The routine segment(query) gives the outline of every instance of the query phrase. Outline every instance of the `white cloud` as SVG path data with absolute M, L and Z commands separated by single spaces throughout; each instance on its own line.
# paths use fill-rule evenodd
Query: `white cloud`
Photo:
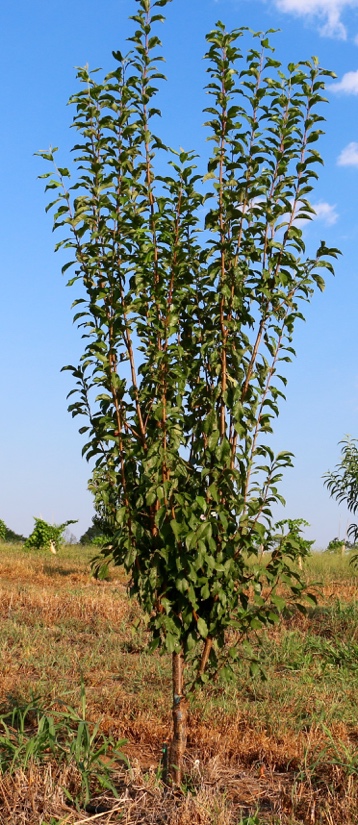
M 310 204 L 314 212 L 309 218 L 309 213 L 306 212 L 304 204 L 300 202 L 297 205 L 294 220 L 294 225 L 300 228 L 305 228 L 310 220 L 319 220 L 327 226 L 332 226 L 337 222 L 339 215 L 336 209 L 336 205 L 332 205 L 327 202 L 319 201 L 320 202 Z M 301 215 L 299 217 L 300 210 L 302 210 Z
M 358 95 L 358 70 L 356 71 L 351 71 L 344 74 L 341 81 L 333 85 L 329 86 L 330 91 L 340 93 Z
M 328 226 L 334 225 L 337 221 L 339 217 L 338 213 L 336 210 L 336 205 L 332 205 L 327 202 L 321 201 L 312 205 L 316 215 L 316 220 L 320 220 Z
M 336 209 L 336 205 L 323 201 L 311 204 L 314 214 L 306 212 L 304 203 L 300 202 L 297 203 L 293 222 L 295 226 L 302 228 L 306 226 L 310 220 L 318 220 L 322 222 L 327 226 L 331 226 L 335 224 L 340 217 Z M 238 206 L 237 208 L 245 214 L 255 207 L 257 212 L 262 201 L 265 206 L 264 198 L 258 197 L 252 200 L 250 204 L 244 207 Z M 288 222 L 291 217 L 290 213 L 285 213 L 279 220 Z
M 323 24 L 320 29 L 320 33 L 325 36 L 338 38 L 343 40 L 347 39 L 347 30 L 341 19 L 342 12 L 347 8 L 358 8 L 358 0 L 275 0 L 276 7 L 281 11 L 307 17 L 322 19 Z
M 337 163 L 340 166 L 358 166 L 358 142 L 351 142 L 343 149 L 338 158 Z

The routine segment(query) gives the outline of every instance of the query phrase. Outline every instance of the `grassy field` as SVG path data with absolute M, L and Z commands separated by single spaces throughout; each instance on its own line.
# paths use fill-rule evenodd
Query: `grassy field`
M 247 662 L 239 664 L 232 683 L 216 682 L 191 698 L 185 787 L 182 794 L 163 789 L 159 768 L 162 745 L 170 733 L 170 661 L 148 652 L 146 628 L 137 605 L 127 599 L 125 581 L 120 570 L 113 568 L 109 581 L 97 582 L 91 578 L 89 562 L 94 550 L 77 546 L 64 548 L 57 557 L 0 544 L 0 825 L 52 825 L 94 822 L 102 825 L 119 822 L 125 825 L 290 825 L 320 823 L 350 825 L 358 822 L 358 578 L 345 558 L 315 554 L 305 567 L 307 579 L 321 582 L 318 604 L 307 616 L 291 614 L 256 643 L 267 679 L 251 678 Z M 139 620 L 138 630 L 133 629 L 133 620 Z

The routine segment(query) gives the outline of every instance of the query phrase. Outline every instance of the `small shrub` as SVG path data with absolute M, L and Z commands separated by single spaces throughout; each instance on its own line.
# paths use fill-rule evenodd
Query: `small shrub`
M 282 535 L 279 539 L 279 543 L 284 543 L 285 547 L 289 548 L 293 557 L 298 559 L 298 562 L 311 554 L 311 549 L 314 543 L 314 540 L 306 540 L 302 534 L 302 528 L 311 526 L 305 519 L 285 519 L 277 523 L 277 527 L 282 529 Z M 287 529 L 287 534 L 284 533 L 284 529 Z
M 99 547 L 103 547 L 108 545 L 111 541 L 111 537 L 103 534 L 98 536 L 97 536 L 92 540 L 91 544 Z
M 67 526 L 78 522 L 75 520 L 69 520 L 62 524 L 58 525 L 52 525 L 39 518 L 35 518 L 35 526 L 33 531 L 26 541 L 24 546 L 27 548 L 44 549 L 49 549 L 53 548 L 57 551 L 63 542 L 63 534 Z
M 97 546 L 103 546 L 112 540 L 112 534 L 109 528 L 109 524 L 106 520 L 97 515 L 95 515 L 92 520 L 92 524 L 80 538 L 79 543 L 83 545 L 94 544 Z
M 325 552 L 332 553 L 340 553 L 343 555 L 344 552 L 346 547 L 346 542 L 337 538 L 333 538 L 329 543 Z

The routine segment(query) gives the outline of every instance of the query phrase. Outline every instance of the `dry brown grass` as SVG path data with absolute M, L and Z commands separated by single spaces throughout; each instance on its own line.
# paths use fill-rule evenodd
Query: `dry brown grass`
M 135 761 L 131 771 L 117 774 L 115 778 L 119 791 L 117 800 L 103 795 L 93 799 L 91 812 L 77 811 L 68 805 L 62 787 L 75 788 L 78 778 L 72 765 L 62 771 L 50 765 L 45 768 L 30 766 L 26 772 L 19 770 L 13 775 L 0 777 L 0 825 L 60 825 L 78 825 L 91 822 L 107 825 L 120 822 L 124 825 L 215 825 L 236 825 L 245 820 L 253 823 L 278 823 L 285 825 L 296 823 L 319 823 L 323 825 L 354 825 L 358 820 L 357 805 L 358 801 L 357 786 L 353 777 L 345 778 L 339 768 L 322 776 L 315 786 L 308 781 L 293 780 L 291 775 L 267 771 L 260 776 L 256 771 L 234 771 L 216 758 L 207 763 L 204 776 L 196 779 L 196 785 L 185 793 L 175 794 L 169 790 L 165 791 L 152 770 L 144 775 L 140 765 Z M 260 810 L 259 819 L 253 812 Z M 96 805 L 100 806 L 96 814 Z
M 137 633 L 132 632 L 133 618 L 140 618 L 139 608 L 127 599 L 124 578 L 115 570 L 110 582 L 96 583 L 90 576 L 88 566 L 90 551 L 69 550 L 55 559 L 22 551 L 0 550 L 0 618 L 2 629 L 0 644 L 0 708 L 2 712 L 35 696 L 54 707 L 61 701 L 79 707 L 79 682 L 81 673 L 86 687 L 87 715 L 93 721 L 100 720 L 103 734 L 129 740 L 126 750 L 132 769 L 115 774 L 120 797 L 109 802 L 113 812 L 92 816 L 69 807 L 63 788 L 75 788 L 79 781 L 76 765 L 36 764 L 0 776 L 0 825 L 47 825 L 84 822 L 171 825 L 237 825 L 258 810 L 256 824 L 351 825 L 358 822 L 358 786 L 355 753 L 358 730 L 356 704 L 357 676 L 348 666 L 324 664 L 318 644 L 334 641 L 335 620 L 328 611 L 338 602 L 354 606 L 358 592 L 357 581 L 347 572 L 324 583 L 319 609 L 306 617 L 292 616 L 267 636 L 267 683 L 252 680 L 243 666 L 232 686 L 218 684 L 205 689 L 193 699 L 190 710 L 186 793 L 178 796 L 164 791 L 157 772 L 162 743 L 170 731 L 170 675 L 166 658 L 148 654 L 144 622 Z M 349 613 L 342 614 L 341 629 L 347 642 L 344 652 L 354 663 L 356 626 L 350 627 Z M 312 654 L 304 648 L 311 635 L 316 647 Z

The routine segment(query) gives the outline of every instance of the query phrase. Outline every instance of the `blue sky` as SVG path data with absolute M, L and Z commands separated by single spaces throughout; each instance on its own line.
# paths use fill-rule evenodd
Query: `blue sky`
M 74 532 L 79 536 L 91 523 L 92 503 L 86 488 L 90 469 L 81 456 L 81 438 L 67 410 L 66 394 L 71 388 L 71 376 L 59 371 L 64 364 L 75 363 L 81 351 L 81 340 L 71 321 L 70 305 L 73 298 L 59 272 L 63 260 L 53 252 L 54 242 L 42 184 L 36 177 L 45 170 L 35 151 L 57 144 L 62 165 L 67 165 L 75 134 L 70 129 L 72 113 L 66 102 L 76 89 L 75 66 L 112 68 L 111 50 L 123 47 L 130 30 L 127 18 L 134 10 L 134 0 L 55 0 L 49 5 L 40 0 L 3 0 L 0 11 L 0 59 L 2 83 L 2 128 L 0 134 L 1 178 L 1 279 L 0 382 L 2 401 L 0 408 L 0 517 L 14 530 L 29 534 L 33 515 L 57 522 L 78 517 Z M 306 231 L 308 247 L 324 238 L 329 246 L 338 246 L 344 254 L 337 264 L 335 279 L 328 277 L 325 294 L 316 296 L 306 312 L 307 322 L 298 326 L 295 341 L 297 358 L 290 368 L 287 398 L 276 426 L 274 444 L 277 450 L 288 449 L 295 453 L 295 468 L 287 472 L 281 490 L 287 501 L 286 516 L 304 518 L 312 524 L 307 534 L 322 548 L 336 534 L 344 535 L 349 516 L 330 499 L 322 484 L 322 474 L 339 459 L 338 441 L 347 433 L 358 437 L 358 387 L 357 332 L 358 282 L 356 244 L 358 233 L 357 196 L 358 174 L 358 0 L 174 0 L 166 9 L 167 22 L 161 30 L 168 82 L 159 96 L 163 117 L 158 129 L 169 144 L 206 152 L 202 110 L 205 105 L 204 35 L 220 17 L 228 28 L 247 25 L 256 30 L 282 29 L 275 37 L 277 57 L 285 63 L 318 55 L 322 65 L 337 72 L 338 80 L 329 84 L 326 131 L 320 147 L 325 161 L 312 201 L 318 215 Z

